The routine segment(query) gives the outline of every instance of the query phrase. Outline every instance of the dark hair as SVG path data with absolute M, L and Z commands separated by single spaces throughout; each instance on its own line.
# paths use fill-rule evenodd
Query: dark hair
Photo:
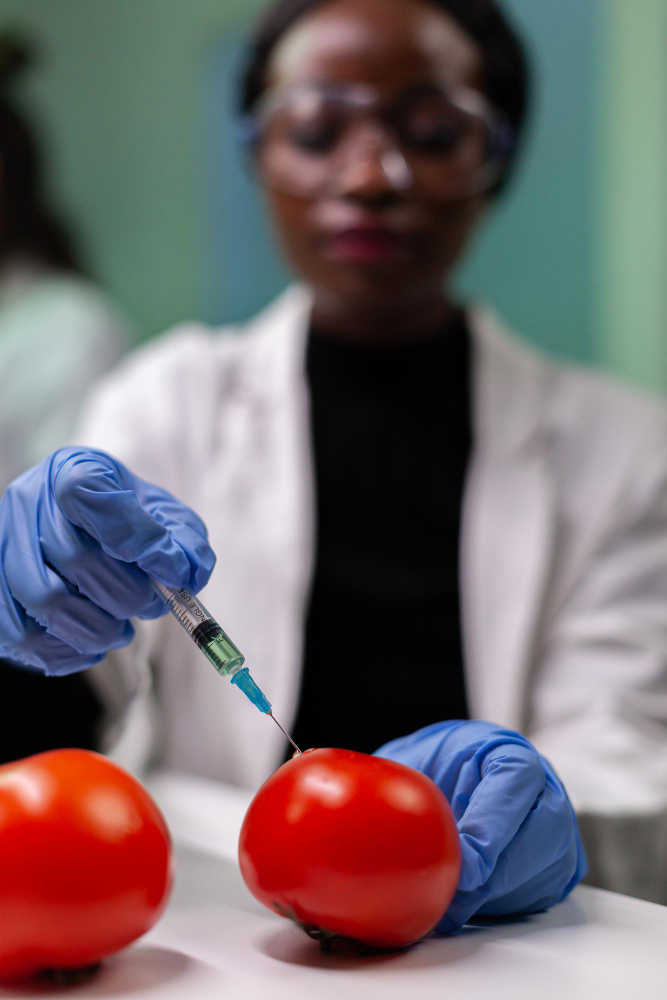
M 0 264 L 15 256 L 24 256 L 53 268 L 77 272 L 81 270 L 71 239 L 48 205 L 43 188 L 40 152 L 32 128 L 11 97 L 11 88 L 16 78 L 32 61 L 31 54 L 23 41 L 13 34 L 3 33 L 0 37 Z
M 524 44 L 495 0 L 425 0 L 431 5 L 438 8 L 455 20 L 479 47 L 482 59 L 483 87 L 486 95 L 507 118 L 514 136 L 514 145 L 502 181 L 496 186 L 497 191 L 507 181 L 527 115 L 530 79 L 528 62 Z M 241 82 L 240 106 L 243 114 L 247 114 L 266 86 L 266 69 L 272 50 L 289 28 L 303 16 L 323 5 L 327 0 L 278 0 L 262 14 L 251 38 Z

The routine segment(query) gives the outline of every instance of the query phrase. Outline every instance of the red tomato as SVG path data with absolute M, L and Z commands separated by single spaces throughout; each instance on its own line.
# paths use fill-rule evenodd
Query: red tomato
M 85 968 L 129 944 L 152 926 L 165 908 L 172 882 L 171 845 L 168 829 L 157 807 L 139 782 L 106 758 L 80 749 L 50 751 L 0 767 L 0 980 L 23 978 L 44 970 Z
M 296 920 L 312 936 L 325 941 L 339 936 L 381 948 L 399 948 L 415 942 L 430 932 L 447 908 L 456 889 L 460 868 L 460 847 L 456 823 L 443 793 L 428 777 L 405 765 L 343 749 L 316 749 L 298 755 L 280 767 L 260 788 L 249 807 L 240 833 L 239 858 L 242 875 L 252 894 L 273 911 Z

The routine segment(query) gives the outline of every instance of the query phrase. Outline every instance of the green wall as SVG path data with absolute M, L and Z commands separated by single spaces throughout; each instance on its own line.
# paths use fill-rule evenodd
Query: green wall
M 585 361 L 594 360 L 592 276 L 595 237 L 591 195 L 594 182 L 595 158 L 593 127 L 596 115 L 594 84 L 600 56 L 598 49 L 599 6 L 597 0 L 505 0 L 505 8 L 512 13 L 533 54 L 534 95 L 523 164 L 509 195 L 489 220 L 489 225 L 463 275 L 463 286 L 489 300 L 526 336 L 555 353 Z
M 198 317 L 216 321 L 247 315 L 286 279 L 261 218 L 261 208 L 239 166 L 228 115 L 230 76 L 242 34 L 262 0 L 2 0 L 0 22 L 26 28 L 43 50 L 43 59 L 20 90 L 47 135 L 57 198 L 84 232 L 93 268 L 136 321 L 142 335 L 150 335 L 183 318 Z M 518 183 L 493 216 L 461 278 L 463 286 L 491 302 L 531 339 L 558 353 L 602 365 L 650 385 L 667 386 L 666 346 L 667 213 L 664 178 L 667 174 L 667 89 L 664 50 L 667 15 L 665 0 L 505 0 L 533 50 L 538 76 L 534 121 Z
M 202 67 L 209 46 L 243 15 L 262 6 L 258 0 L 1 0 L 0 23 L 24 27 L 44 51 L 40 66 L 21 89 L 47 133 L 58 199 L 81 225 L 95 270 L 148 335 L 180 319 L 201 315 L 207 248 L 202 241 L 205 207 L 200 197 L 203 124 Z
M 597 238 L 595 265 L 595 285 L 597 352 L 603 364 L 641 384 L 664 390 L 667 384 L 667 0 L 605 0 L 607 15 L 601 26 L 601 44 L 606 57 L 601 67 L 599 83 L 600 118 L 597 133 L 597 183 L 594 209 Z

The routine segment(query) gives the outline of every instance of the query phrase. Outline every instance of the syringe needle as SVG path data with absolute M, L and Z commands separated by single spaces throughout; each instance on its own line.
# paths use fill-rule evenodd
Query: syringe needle
M 270 716 L 297 752 L 301 755 L 301 751 L 272 713 L 271 704 L 251 676 L 247 667 L 243 666 L 245 657 L 197 598 L 184 588 L 174 590 L 153 579 L 151 579 L 156 592 L 199 648 L 221 676 L 228 677 L 232 684 L 238 687 L 259 711 Z
M 273 714 L 272 710 L 269 710 L 267 714 L 271 717 L 276 724 L 299 754 L 302 752 L 282 726 L 278 721 Z

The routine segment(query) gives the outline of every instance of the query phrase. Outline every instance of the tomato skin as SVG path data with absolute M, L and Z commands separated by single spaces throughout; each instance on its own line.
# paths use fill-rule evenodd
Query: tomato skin
M 428 777 L 405 765 L 347 750 L 327 748 L 307 751 L 283 764 L 259 789 L 246 814 L 239 839 L 239 862 L 245 883 L 256 898 L 282 916 L 292 914 L 298 921 L 375 947 L 399 948 L 415 942 L 431 931 L 455 894 L 460 871 L 460 846 L 456 824 L 444 795 Z
M 167 903 L 173 877 L 170 833 L 158 808 L 138 781 L 108 759 L 86 750 L 68 749 L 47 752 L 0 767 L 0 981 L 25 978 L 46 969 L 76 969 L 89 966 L 131 943 L 154 925 Z

